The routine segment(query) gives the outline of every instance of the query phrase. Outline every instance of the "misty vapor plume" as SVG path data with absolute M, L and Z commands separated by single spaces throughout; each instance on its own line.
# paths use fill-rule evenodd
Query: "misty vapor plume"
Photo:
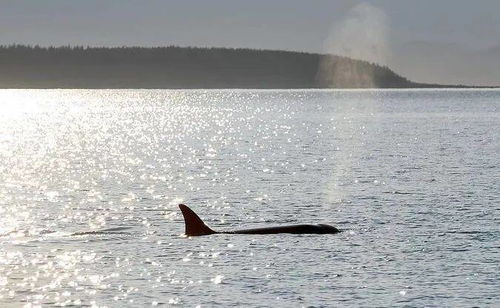
M 367 3 L 363 3 L 354 7 L 347 16 L 338 22 L 334 23 L 329 35 L 326 39 L 324 45 L 325 55 L 320 64 L 318 72 L 318 79 L 324 86 L 342 88 L 358 88 L 375 87 L 374 77 L 372 70 L 362 69 L 356 62 L 349 59 L 358 59 L 382 65 L 386 65 L 389 52 L 387 41 L 387 18 L 385 13 L 381 10 Z
M 387 63 L 388 50 L 387 37 L 387 19 L 385 13 L 379 9 L 368 4 L 364 3 L 353 8 L 346 18 L 334 24 L 331 32 L 325 43 L 326 54 L 321 62 L 318 74 L 321 82 L 327 87 L 344 88 L 371 88 L 376 87 L 377 73 L 373 66 L 360 66 L 358 62 L 351 59 L 358 59 L 383 65 Z M 332 171 L 332 177 L 325 190 L 328 200 L 334 204 L 339 204 L 348 201 L 348 194 L 343 187 L 347 183 L 356 181 L 353 169 L 360 157 L 369 155 L 366 151 L 366 143 L 370 140 L 378 120 L 376 109 L 378 96 L 376 91 L 369 91 L 349 100 L 336 102 L 336 113 L 332 120 L 336 133 L 335 166 Z

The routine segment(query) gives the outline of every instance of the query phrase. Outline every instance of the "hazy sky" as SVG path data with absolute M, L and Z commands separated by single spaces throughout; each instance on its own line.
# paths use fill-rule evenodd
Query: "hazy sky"
M 385 12 L 389 21 L 391 38 L 404 41 L 423 40 L 452 42 L 475 46 L 488 46 L 500 44 L 500 0 L 420 0 L 416 1 L 392 0 L 355 1 L 351 0 L 311 1 L 297 0 L 267 1 L 206 0 L 192 1 L 118 0 L 114 1 L 94 0 L 75 1 L 65 0 L 14 0 L 8 1 L 0 0 L 0 43 L 34 43 L 44 45 L 79 44 L 88 45 L 157 45 L 236 46 L 316 51 L 320 51 L 332 25 L 348 13 L 351 8 L 362 2 L 369 3 Z
M 370 1 L 342 0 L 321 1 L 289 0 L 276 1 L 268 0 L 239 1 L 235 0 L 182 0 L 178 1 L 156 0 L 84 0 L 80 1 L 62 0 L 0 0 L 0 44 L 18 43 L 48 45 L 143 45 L 220 46 L 294 50 L 320 52 L 328 51 L 325 45 L 345 21 L 361 3 L 375 10 L 375 14 L 369 10 L 354 18 L 378 18 L 383 15 L 383 28 L 375 20 L 377 35 L 383 34 L 384 43 L 389 51 L 401 45 L 418 41 L 451 44 L 470 49 L 483 49 L 500 45 L 500 0 L 374 0 Z M 361 34 L 364 30 L 355 27 L 354 36 L 371 39 L 371 23 L 361 25 L 369 32 Z M 349 31 L 344 36 L 342 43 L 348 43 Z

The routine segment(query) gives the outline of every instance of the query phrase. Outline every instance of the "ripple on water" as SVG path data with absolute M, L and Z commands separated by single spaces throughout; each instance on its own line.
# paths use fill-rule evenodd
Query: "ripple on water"
M 493 306 L 499 302 L 498 258 L 498 196 L 500 115 L 498 105 L 500 91 L 415 90 L 401 91 L 333 91 L 311 90 L 282 91 L 230 90 L 0 90 L 0 278 L 0 305 L 21 306 L 25 304 L 124 306 L 168 305 L 191 306 L 342 306 Z M 184 226 L 176 204 L 188 203 L 215 229 L 298 223 L 329 223 L 346 231 L 334 236 L 298 235 L 182 237 Z

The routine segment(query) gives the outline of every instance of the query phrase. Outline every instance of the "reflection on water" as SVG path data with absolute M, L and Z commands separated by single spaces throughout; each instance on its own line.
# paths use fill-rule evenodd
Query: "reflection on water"
M 499 303 L 498 249 L 499 171 L 500 92 L 441 90 L 409 91 L 296 91 L 30 90 L 0 90 L 0 304 L 107 305 L 255 306 L 264 303 L 274 306 L 343 305 L 355 306 L 424 305 L 481 306 Z M 298 235 L 182 237 L 183 221 L 176 204 L 186 202 L 216 229 L 295 223 L 328 223 L 348 231 L 334 236 Z

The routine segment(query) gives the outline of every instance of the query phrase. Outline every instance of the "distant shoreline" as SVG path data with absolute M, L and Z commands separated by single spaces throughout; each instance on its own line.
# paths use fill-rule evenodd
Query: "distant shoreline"
M 413 82 L 397 74 L 387 67 L 364 61 L 331 55 L 287 51 L 221 48 L 163 47 L 116 47 L 110 48 L 86 47 L 36 47 L 21 45 L 0 46 L 0 89 L 7 89 L 391 89 L 446 88 L 495 88 L 477 86 L 429 84 Z

